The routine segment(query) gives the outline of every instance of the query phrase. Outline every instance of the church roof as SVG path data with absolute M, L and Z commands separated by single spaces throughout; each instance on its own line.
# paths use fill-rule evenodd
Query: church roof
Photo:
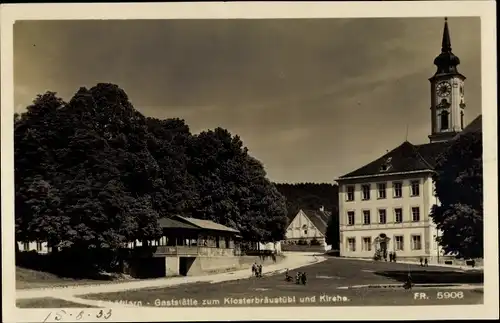
M 355 177 L 367 177 L 377 175 L 412 172 L 415 171 L 432 171 L 437 163 L 438 158 L 450 145 L 452 141 L 447 141 L 416 145 L 406 141 L 400 145 L 377 159 L 347 174 L 340 177 L 339 180 Z M 482 116 L 479 115 L 460 133 L 456 136 L 469 132 L 482 131 Z

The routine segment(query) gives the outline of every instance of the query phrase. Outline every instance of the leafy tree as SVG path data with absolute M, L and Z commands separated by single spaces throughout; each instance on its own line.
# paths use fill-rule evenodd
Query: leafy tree
M 469 132 L 461 135 L 455 140 L 438 161 L 434 178 L 435 184 L 435 192 L 441 205 L 434 205 L 432 210 L 431 215 L 439 230 L 444 233 L 437 240 L 446 253 L 454 254 L 462 258 L 477 258 L 483 256 L 483 181 L 482 158 L 482 132 Z
M 99 84 L 89 90 L 81 88 L 67 104 L 50 92 L 38 97 L 25 113 L 15 119 L 16 223 L 18 240 L 35 240 L 48 241 L 51 245 L 75 251 L 82 255 L 81 259 L 91 260 L 97 267 L 106 265 L 107 260 L 98 258 L 102 250 L 116 250 L 126 242 L 143 237 L 155 238 L 161 233 L 157 224 L 158 214 L 152 207 L 150 194 L 158 175 L 158 165 L 147 149 L 147 128 L 145 118 L 133 108 L 123 90 L 112 84 Z
M 240 230 L 244 238 L 249 241 L 278 241 L 284 234 L 287 219 L 285 201 L 283 197 L 268 180 L 262 164 L 255 159 L 248 155 L 248 151 L 238 136 L 232 136 L 226 129 L 218 128 L 217 129 L 203 132 L 193 137 L 188 149 L 189 161 L 188 171 L 195 177 L 197 189 L 197 199 L 190 210 L 194 217 L 211 220 Z

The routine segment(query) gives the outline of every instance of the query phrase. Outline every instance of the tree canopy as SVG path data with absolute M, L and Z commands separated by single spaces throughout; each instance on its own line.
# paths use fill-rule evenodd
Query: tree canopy
M 221 128 L 194 135 L 184 121 L 177 118 L 162 120 L 144 116 L 132 105 L 124 91 L 115 84 L 100 83 L 89 89 L 81 87 L 67 103 L 51 91 L 38 96 L 23 114 L 14 116 L 15 128 L 16 240 L 21 241 L 48 241 L 51 245 L 66 248 L 115 250 L 128 241 L 156 239 L 161 234 L 157 219 L 177 214 L 211 220 L 240 230 L 244 238 L 255 241 L 272 241 L 282 239 L 287 222 L 285 199 L 267 178 L 263 165 L 249 154 L 240 138 Z
M 461 258 L 478 258 L 483 256 L 483 180 L 482 157 L 482 132 L 469 132 L 461 135 L 456 139 L 438 161 L 434 178 L 435 184 L 435 193 L 440 201 L 440 205 L 434 205 L 431 215 L 438 228 L 442 232 L 442 236 L 438 238 L 438 242 L 447 253 L 456 255 Z

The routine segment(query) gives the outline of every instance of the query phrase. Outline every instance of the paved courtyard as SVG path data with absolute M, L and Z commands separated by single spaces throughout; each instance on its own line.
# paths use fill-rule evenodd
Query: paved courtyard
M 198 283 L 160 288 L 132 290 L 111 293 L 80 295 L 84 299 L 116 302 L 122 305 L 139 306 L 178 307 L 203 306 L 246 306 L 250 305 L 261 306 L 306 306 L 417 305 L 481 304 L 483 300 L 482 282 L 483 274 L 479 271 L 463 271 L 458 269 L 438 267 L 421 267 L 417 265 L 328 258 L 326 261 L 297 269 L 308 273 L 308 281 L 306 286 L 298 285 L 293 282 L 285 282 L 283 273 L 260 278 L 255 278 L 216 283 Z M 411 290 L 406 290 L 401 287 L 409 271 L 416 286 Z M 289 273 L 294 277 L 297 270 L 293 270 Z

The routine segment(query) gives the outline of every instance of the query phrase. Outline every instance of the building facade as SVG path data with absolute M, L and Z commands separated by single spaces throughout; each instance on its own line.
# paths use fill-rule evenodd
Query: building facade
M 372 258 L 380 255 L 382 259 L 389 253 L 395 253 L 398 258 L 426 258 L 433 263 L 446 259 L 435 238 L 441 236 L 430 216 L 433 205 L 440 203 L 434 193 L 433 172 L 438 158 L 464 129 L 464 76 L 458 72 L 459 58 L 452 53 L 448 24 L 445 18 L 441 52 L 434 61 L 438 71 L 429 79 L 431 86 L 431 131 L 428 144 L 414 145 L 407 141 L 381 157 L 337 179 L 339 191 L 340 255 L 346 257 Z M 482 122 L 479 117 L 470 124 L 476 124 Z
M 319 210 L 299 210 L 297 214 L 292 218 L 287 228 L 282 246 L 282 251 L 305 251 L 309 250 L 313 251 L 327 251 L 329 248 L 326 242 L 326 232 L 331 212 L 325 211 L 322 206 Z

